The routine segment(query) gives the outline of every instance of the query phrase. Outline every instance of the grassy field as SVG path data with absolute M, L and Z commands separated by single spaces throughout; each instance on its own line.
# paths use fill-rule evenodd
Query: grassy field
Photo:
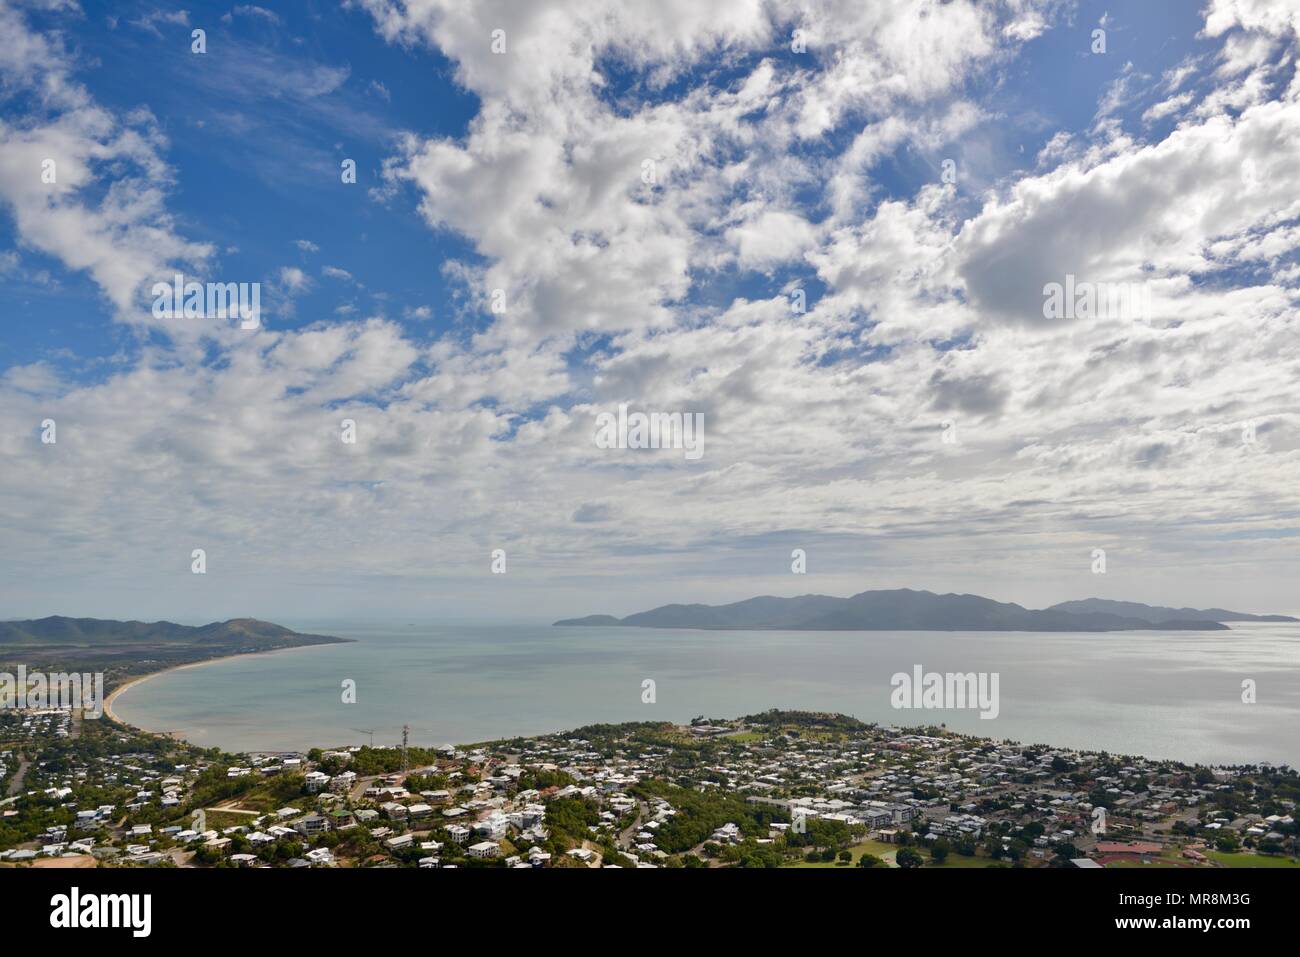
M 818 861 L 814 862 L 805 861 L 793 862 L 786 866 L 793 868 L 803 868 L 807 869 L 812 868 L 852 868 L 856 866 L 856 860 L 852 863 L 845 863 L 838 860 L 834 862 L 822 862 Z
M 838 861 L 834 862 L 814 862 L 802 861 L 791 863 L 789 867 L 814 868 L 857 867 L 860 858 L 863 853 L 869 853 L 886 860 L 887 866 L 893 867 L 893 856 L 897 849 L 896 845 L 870 840 L 848 848 L 852 855 L 852 860 L 848 865 Z
M 242 825 L 246 826 L 250 825 L 255 816 L 216 809 L 204 809 L 205 825 L 210 829 L 219 830 L 230 827 Z M 188 821 L 185 826 L 189 826 L 194 822 Z
M 899 849 L 897 845 L 871 840 L 849 847 L 853 860 L 847 864 L 839 861 L 831 862 L 818 862 L 798 861 L 787 866 L 799 868 L 819 868 L 856 867 L 860 858 L 863 853 L 870 853 L 884 860 L 887 867 L 896 867 L 895 854 Z M 986 857 L 967 857 L 951 852 L 943 864 L 936 864 L 930 859 L 927 849 L 918 849 L 925 861 L 924 867 L 948 869 L 983 869 L 998 863 Z
M 1158 855 L 1148 858 L 1147 863 L 1135 858 L 1131 859 L 1112 858 L 1104 863 L 1104 867 L 1111 869 L 1158 868 L 1180 868 L 1193 866 L 1193 862 L 1183 856 L 1179 848 L 1171 846 Z
M 1293 858 L 1245 853 L 1232 853 L 1216 851 L 1211 851 L 1206 854 L 1210 859 L 1222 866 L 1232 868 L 1295 868 L 1300 867 L 1300 862 Z
M 1146 863 L 1139 860 L 1113 860 L 1103 864 L 1106 869 L 1171 868 L 1182 866 L 1180 862 L 1169 858 L 1157 857 Z
M 928 854 L 924 855 L 927 859 L 926 868 L 934 867 L 946 869 L 967 869 L 971 868 L 982 869 L 998 863 L 989 858 L 977 856 L 967 857 L 951 851 L 942 864 L 937 864 L 929 860 Z M 1010 866 L 1008 861 L 1005 866 Z

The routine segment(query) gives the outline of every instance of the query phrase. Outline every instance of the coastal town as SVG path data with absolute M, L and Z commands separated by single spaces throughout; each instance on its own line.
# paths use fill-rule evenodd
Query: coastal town
M 928 868 L 1186 868 L 1297 867 L 1299 776 L 1287 767 L 1214 768 L 957 735 L 939 727 L 905 729 L 874 726 L 843 715 L 774 711 L 738 718 L 590 726 L 559 734 L 435 748 L 352 744 L 297 753 L 228 754 L 59 709 L 0 711 L 0 867 L 498 868 L 823 867 Z

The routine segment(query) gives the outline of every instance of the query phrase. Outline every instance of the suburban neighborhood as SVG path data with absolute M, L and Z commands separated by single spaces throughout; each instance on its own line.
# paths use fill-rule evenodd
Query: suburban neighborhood
M 1300 776 L 1286 767 L 1213 768 L 968 737 L 937 728 L 881 728 L 842 715 L 773 711 L 741 718 L 590 726 L 561 734 L 435 748 L 352 745 L 294 753 L 225 754 L 103 720 L 85 720 L 65 710 L 0 712 L 0 867 L 552 868 L 801 867 L 959 868 L 1296 867 Z

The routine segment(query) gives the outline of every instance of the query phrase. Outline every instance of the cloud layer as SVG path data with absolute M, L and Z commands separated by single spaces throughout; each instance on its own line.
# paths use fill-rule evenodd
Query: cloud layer
M 1051 31 L 1071 31 L 1086 52 L 1091 28 L 1058 2 L 894 4 L 759 2 L 628 4 L 362 0 L 365 20 L 398 56 L 436 51 L 478 106 L 461 136 L 408 132 L 395 140 L 370 195 L 375 215 L 415 214 L 430 234 L 455 236 L 467 254 L 427 263 L 458 292 L 455 300 L 405 314 L 305 316 L 297 326 L 157 325 L 147 313 L 146 283 L 214 258 L 170 213 L 168 141 L 150 113 L 100 106 L 61 37 L 37 30 L 29 12 L 1 1 L 0 195 L 24 255 L 37 252 L 94 281 L 115 322 L 141 327 L 137 352 L 104 374 L 79 376 L 53 360 L 11 366 L 0 373 L 0 503 L 7 526 L 2 597 L 15 614 L 70 611 L 205 618 L 240 613 L 545 614 L 632 611 L 651 603 L 904 585 L 977 591 L 1030 604 L 1094 594 L 1171 603 L 1295 610 L 1300 409 L 1296 406 L 1300 108 L 1295 11 L 1283 4 L 1220 0 L 1206 8 L 1199 53 L 1158 79 L 1113 62 L 1118 85 L 1086 128 L 1051 131 L 1037 156 L 990 160 L 985 151 L 1031 44 Z M 603 450 L 593 443 L 596 415 L 619 407 L 705 414 L 705 456 L 692 462 L 673 450 Z M 1045 319 L 1044 286 L 1075 283 L 1143 287 L 1147 310 Z M 267 265 L 282 304 L 320 284 L 355 284 L 348 261 L 336 265 Z M 1094 547 L 1111 555 L 1105 583 L 1090 574 Z M 209 575 L 189 575 L 190 550 L 207 549 Z M 789 574 L 791 548 L 808 551 L 808 577 Z M 508 552 L 508 575 L 489 573 L 494 548 Z M 59 157 L 57 185 L 40 179 L 45 157 Z M 40 442 L 44 419 L 57 421 L 57 444 Z M 318 253 L 316 235 L 297 244 L 304 258 Z M 430 337 L 430 313 L 450 320 Z

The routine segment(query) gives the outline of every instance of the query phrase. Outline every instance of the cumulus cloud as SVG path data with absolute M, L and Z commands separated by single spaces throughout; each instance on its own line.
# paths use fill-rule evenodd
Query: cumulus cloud
M 1204 31 L 1209 37 L 1217 37 L 1237 26 L 1275 34 L 1296 33 L 1300 28 L 1300 3 L 1295 0 L 1213 0 L 1207 9 Z
M 1135 145 L 1099 162 L 1080 161 L 1063 164 L 1047 174 L 1018 181 L 1006 196 L 990 201 L 976 218 L 964 225 L 957 240 L 958 269 L 973 303 L 988 319 L 1044 326 L 1044 286 L 1073 275 L 1082 283 L 1156 283 L 1167 279 L 1167 295 L 1156 298 L 1157 320 L 1173 320 L 1179 312 L 1177 290 L 1187 288 L 1186 277 L 1222 267 L 1210 252 L 1211 243 L 1275 225 L 1300 211 L 1300 172 L 1285 157 L 1300 146 L 1300 102 L 1286 99 L 1251 107 L 1236 118 L 1222 113 L 1195 125 L 1183 125 L 1158 144 Z
M 411 138 L 385 168 L 390 184 L 411 183 L 420 190 L 420 209 L 431 226 L 466 234 L 489 262 L 469 279 L 484 300 L 498 289 L 509 304 L 510 324 L 552 332 L 660 327 L 673 323 L 671 306 L 689 293 L 692 268 L 768 270 L 818 249 L 816 225 L 780 204 L 789 190 L 819 174 L 788 147 L 818 138 L 849 116 L 908 107 L 952 89 L 999 50 L 998 24 L 1027 14 L 1029 3 L 991 10 L 966 1 L 934 6 L 780 3 L 735 0 L 719 5 L 533 4 L 485 3 L 470 7 L 441 0 L 396 3 L 366 0 L 380 33 L 395 42 L 433 44 L 457 63 L 457 79 L 485 101 L 465 140 Z M 603 58 L 622 59 L 653 89 L 719 51 L 749 52 L 798 43 L 805 70 L 762 59 L 734 89 L 705 90 L 633 110 L 609 100 Z M 894 148 L 910 135 L 934 137 L 934 122 L 884 122 L 880 148 Z M 847 217 L 863 199 L 849 181 L 851 169 L 840 179 L 838 210 Z M 870 164 L 872 146 L 855 146 L 857 170 Z M 968 118 L 951 122 L 950 135 L 970 125 Z
M 0 7 L 0 98 L 30 97 L 35 107 L 23 115 L 0 118 L 0 202 L 13 218 L 21 243 L 58 259 L 70 270 L 88 272 L 123 320 L 147 322 L 150 314 L 142 308 L 141 287 L 182 267 L 202 268 L 213 254 L 212 245 L 185 240 L 166 208 L 166 192 L 173 174 L 163 157 L 167 143 L 151 113 L 142 109 L 121 116 L 101 106 L 74 77 L 71 56 L 56 37 L 34 31 L 21 10 L 5 2 Z

